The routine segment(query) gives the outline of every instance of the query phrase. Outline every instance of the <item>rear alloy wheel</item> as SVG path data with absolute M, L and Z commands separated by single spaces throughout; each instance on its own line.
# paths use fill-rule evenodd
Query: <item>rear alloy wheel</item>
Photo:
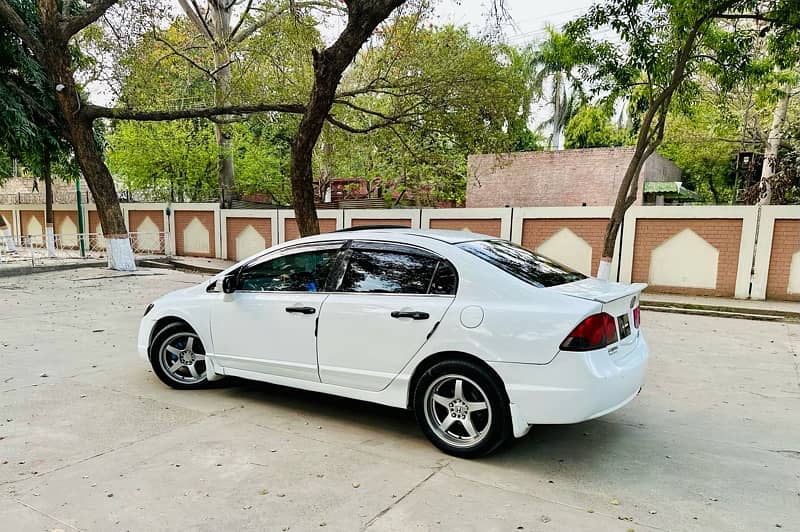
M 498 383 L 480 367 L 472 363 L 461 361 L 439 363 L 426 372 L 420 379 L 417 385 L 414 403 L 417 419 L 426 435 L 436 446 L 446 453 L 465 458 L 482 456 L 492 451 L 508 438 L 510 424 L 507 403 Z
M 151 346 L 150 360 L 155 373 L 164 383 L 174 388 L 183 389 L 202 388 L 208 385 L 205 355 L 205 351 L 199 336 L 187 326 L 180 324 L 176 324 L 167 327 L 156 335 Z

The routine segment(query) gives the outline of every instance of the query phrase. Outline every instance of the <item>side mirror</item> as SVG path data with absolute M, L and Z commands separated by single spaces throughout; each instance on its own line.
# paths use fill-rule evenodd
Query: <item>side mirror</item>
M 229 274 L 224 277 L 222 283 L 222 291 L 226 294 L 230 294 L 236 292 L 236 280 L 237 276 L 234 274 Z

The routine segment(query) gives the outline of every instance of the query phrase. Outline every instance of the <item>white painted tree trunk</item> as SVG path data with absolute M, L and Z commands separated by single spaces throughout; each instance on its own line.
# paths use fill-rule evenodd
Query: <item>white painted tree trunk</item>
M 790 88 L 785 86 L 783 94 L 777 104 L 773 115 L 773 119 L 769 134 L 765 148 L 761 179 L 762 192 L 759 200 L 759 204 L 764 205 L 769 205 L 771 201 L 771 188 L 769 183 L 769 179 L 775 172 L 775 166 L 782 137 L 784 124 L 787 114 L 791 92 Z
M 54 233 L 53 223 L 47 223 L 46 226 L 46 242 L 47 256 L 51 258 L 56 257 L 56 253 Z
M 597 275 L 597 278 L 603 280 L 610 280 L 612 258 L 608 257 L 602 257 L 599 263 Z
M 122 271 L 136 271 L 135 258 L 129 237 L 109 237 L 105 238 L 108 261 L 108 267 L 115 270 Z

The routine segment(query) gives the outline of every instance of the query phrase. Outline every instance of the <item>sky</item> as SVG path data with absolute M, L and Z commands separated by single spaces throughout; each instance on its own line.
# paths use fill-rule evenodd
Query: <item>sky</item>
M 556 1 L 526 0 L 505 0 L 504 4 L 511 20 L 502 27 L 508 43 L 518 45 L 525 44 L 543 38 L 545 25 L 550 24 L 559 27 L 569 20 L 584 14 L 596 0 L 560 0 Z M 479 32 L 486 27 L 489 22 L 487 14 L 491 5 L 491 0 L 443 0 L 436 10 L 440 23 L 466 24 L 474 31 Z

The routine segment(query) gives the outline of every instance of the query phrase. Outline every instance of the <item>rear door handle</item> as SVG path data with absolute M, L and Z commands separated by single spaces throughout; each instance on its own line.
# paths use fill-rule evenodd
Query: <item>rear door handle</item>
M 429 318 L 429 314 L 425 312 L 415 311 L 391 311 L 391 318 L 410 318 L 416 320 L 425 320 Z
M 291 313 L 299 313 L 308 315 L 313 314 L 317 311 L 314 307 L 305 307 L 302 306 L 298 307 L 285 307 L 286 312 Z

